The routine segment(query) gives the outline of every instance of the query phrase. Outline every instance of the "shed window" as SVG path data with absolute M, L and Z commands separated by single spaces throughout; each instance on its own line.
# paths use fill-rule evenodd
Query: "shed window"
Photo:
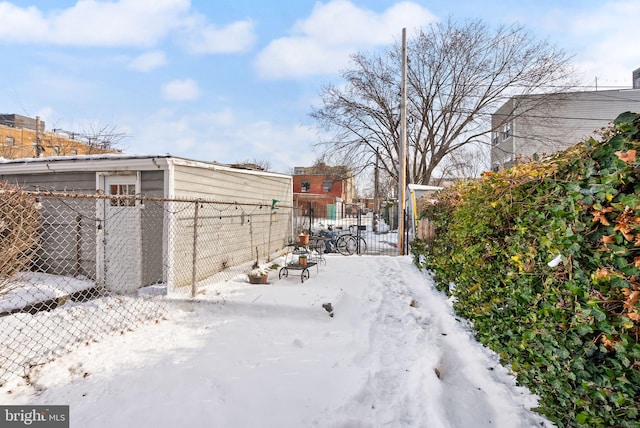
M 307 193 L 310 192 L 310 181 L 308 180 L 302 180 L 301 183 L 301 192 Z
M 135 184 L 111 184 L 109 188 L 110 195 L 121 196 L 135 196 L 136 192 L 136 188 Z M 111 201 L 111 206 L 135 206 L 135 199 L 131 198 L 124 199 L 118 198 L 112 198 Z

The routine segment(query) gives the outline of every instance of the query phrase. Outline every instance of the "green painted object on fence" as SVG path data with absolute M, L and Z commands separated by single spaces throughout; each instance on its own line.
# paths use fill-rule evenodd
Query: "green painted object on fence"
M 337 219 L 336 218 L 336 205 L 334 204 L 327 204 L 327 218 L 333 220 Z

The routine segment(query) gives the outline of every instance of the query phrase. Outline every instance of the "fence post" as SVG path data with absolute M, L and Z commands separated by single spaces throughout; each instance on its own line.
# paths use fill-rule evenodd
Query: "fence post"
M 271 256 L 271 236 L 274 212 L 274 210 L 271 210 L 269 225 L 268 237 L 267 250 L 267 261 L 269 261 Z
M 404 251 L 401 255 L 405 255 L 409 254 L 409 233 L 410 229 L 406 226 L 404 232 L 403 252 Z M 409 221 L 409 217 L 407 209 L 405 207 L 404 214 L 404 222 L 405 226 L 407 225 Z
M 193 243 L 192 266 L 192 283 L 191 298 L 195 297 L 197 292 L 196 281 L 196 270 L 197 252 L 198 222 L 199 208 L 200 204 L 197 199 L 195 202 L 194 224 L 193 237 Z
M 76 245 L 75 256 L 76 254 L 75 267 L 75 274 L 77 278 L 81 272 L 81 234 L 82 230 L 81 217 L 82 216 L 78 215 L 75 217 L 76 225 L 76 232 L 75 237 Z
M 249 216 L 249 224 L 250 228 L 249 232 L 250 236 L 250 249 L 251 259 L 253 256 L 253 244 L 254 246 L 253 239 L 253 221 L 251 213 Z
M 357 245 L 356 246 L 356 254 L 361 255 L 360 238 L 361 234 L 362 216 L 362 211 L 361 206 L 358 206 L 358 210 L 356 216 L 357 220 L 356 233 L 357 238 L 356 241 Z

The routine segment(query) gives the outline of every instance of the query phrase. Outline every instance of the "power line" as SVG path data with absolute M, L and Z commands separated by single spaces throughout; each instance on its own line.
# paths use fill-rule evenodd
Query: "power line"
M 463 115 L 468 115 L 472 114 L 476 116 L 502 116 L 506 118 L 524 118 L 547 119 L 570 120 L 574 120 L 605 121 L 611 121 L 616 118 L 605 118 L 583 117 L 560 116 L 548 115 L 526 114 L 528 113 L 518 114 L 506 114 L 483 112 L 479 112 L 458 110 L 454 110 L 450 110 L 451 112 L 456 113 Z M 443 110 L 432 110 L 435 111 L 445 111 Z

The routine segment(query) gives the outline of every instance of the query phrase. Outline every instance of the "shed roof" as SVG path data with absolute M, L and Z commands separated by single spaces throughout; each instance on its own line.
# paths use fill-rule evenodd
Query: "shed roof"
M 444 187 L 427 185 L 413 184 L 408 184 L 407 186 L 409 190 L 416 191 L 433 191 L 442 190 L 443 188 Z
M 121 154 L 94 154 L 92 155 L 57 156 L 50 157 L 10 159 L 0 158 L 0 172 L 7 174 L 21 174 L 72 171 L 99 171 L 107 169 L 126 170 L 163 170 L 168 169 L 170 165 L 179 165 L 216 170 L 225 170 L 263 176 L 292 177 L 288 174 L 256 170 L 234 168 L 228 165 L 212 162 L 200 161 L 174 156 L 169 154 L 155 155 Z

